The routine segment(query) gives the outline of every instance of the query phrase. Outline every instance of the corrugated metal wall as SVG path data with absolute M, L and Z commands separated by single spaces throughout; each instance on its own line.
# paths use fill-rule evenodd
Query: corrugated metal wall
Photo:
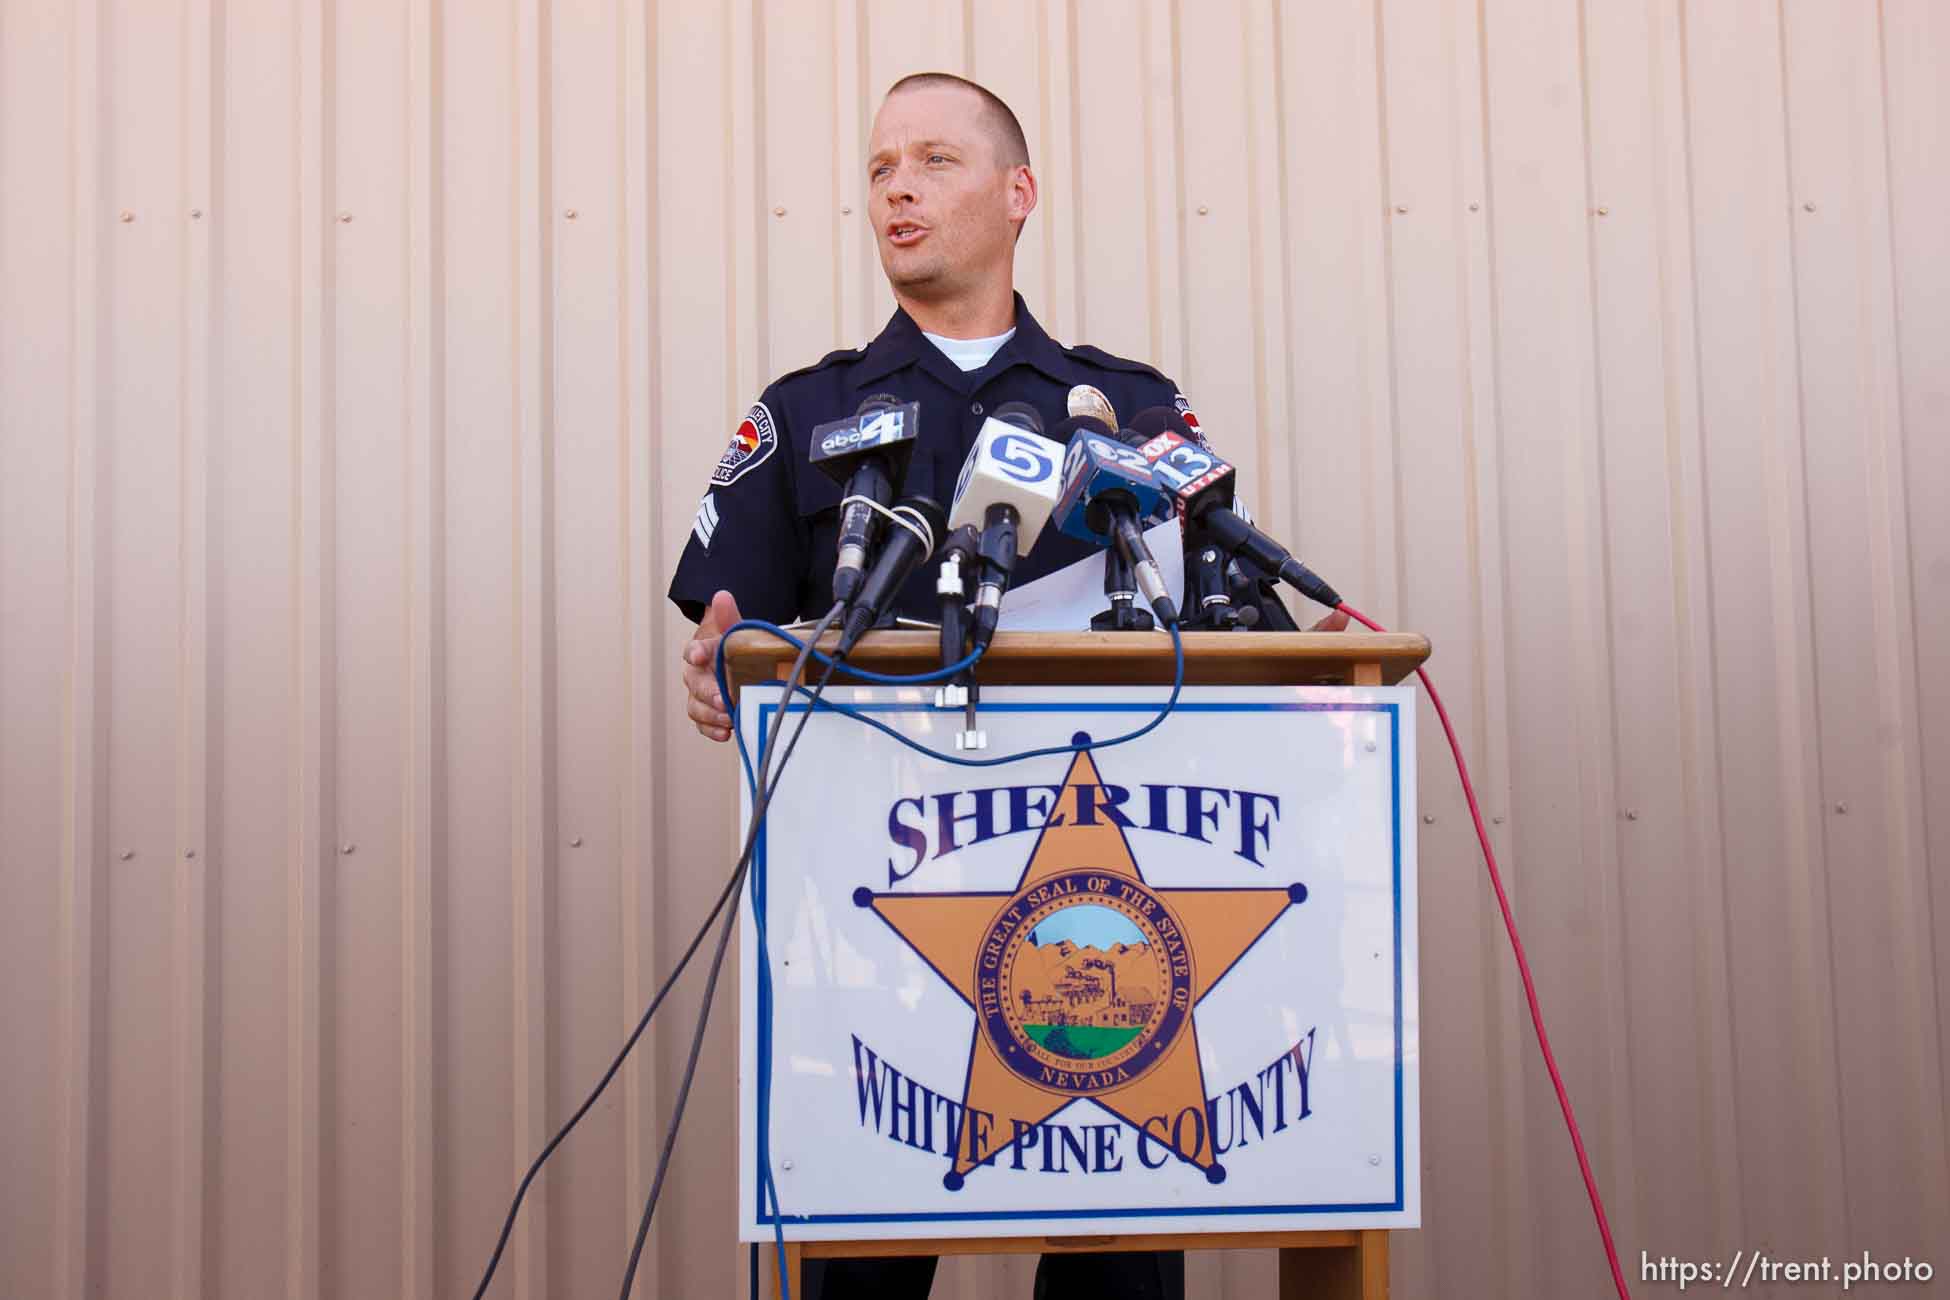
M 453 1297 L 471 1291 L 519 1168 L 597 1075 L 727 869 L 734 766 L 683 723 L 673 655 L 687 631 L 660 594 L 726 430 L 770 375 L 871 335 L 891 307 L 860 212 L 861 145 L 880 89 L 923 67 L 970 72 L 1018 106 L 1044 183 L 1019 280 L 1053 333 L 1154 360 L 1182 382 L 1269 520 L 1373 614 L 1429 634 L 1499 835 L 1558 1045 L 1626 1256 L 1939 1252 L 1950 1239 L 1945 1007 L 1950 1001 L 1950 415 L 1950 11 L 1935 0 L 1334 2 L 614 3 L 333 0 L 5 0 L 0 6 L 0 851 L 0 1295 Z M 1446 755 L 1431 742 L 1422 764 L 1426 1228 L 1394 1239 L 1398 1296 L 1597 1295 L 1604 1269 Z M 684 996 L 557 1164 L 518 1233 L 498 1295 L 602 1295 L 616 1286 L 695 1002 Z M 720 1009 L 645 1293 L 732 1296 L 747 1276 L 732 1234 L 730 1014 Z M 1194 1295 L 1266 1295 L 1270 1256 L 1195 1257 Z M 938 1296 L 1026 1295 L 1028 1260 L 944 1265 Z

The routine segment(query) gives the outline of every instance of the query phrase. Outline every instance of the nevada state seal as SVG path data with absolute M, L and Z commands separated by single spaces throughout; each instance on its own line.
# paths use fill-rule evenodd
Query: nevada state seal
M 1192 955 L 1178 919 L 1162 899 L 1135 880 L 1098 871 L 1078 870 L 1050 876 L 1000 908 L 982 943 L 974 976 L 983 1028 L 1002 1063 L 1030 1083 L 1060 1093 L 1087 1097 L 1129 1084 L 1158 1065 L 1185 1027 L 1193 999 Z

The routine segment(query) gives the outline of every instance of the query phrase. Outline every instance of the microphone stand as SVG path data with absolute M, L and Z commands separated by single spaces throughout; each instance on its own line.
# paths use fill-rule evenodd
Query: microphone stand
M 965 525 L 951 533 L 943 545 L 937 588 L 940 604 L 940 644 L 943 669 L 965 657 L 969 643 L 968 605 L 978 574 L 979 533 L 972 525 Z M 937 706 L 945 708 L 959 704 L 965 709 L 963 730 L 954 738 L 957 750 L 986 749 L 986 735 L 975 726 L 979 698 L 979 685 L 973 666 L 937 690 Z
M 1231 630 L 1241 625 L 1243 612 L 1236 604 L 1228 582 L 1226 570 L 1227 558 L 1211 540 L 1200 532 L 1187 530 L 1185 542 L 1186 591 L 1185 602 L 1189 625 L 1216 630 Z
M 1108 608 L 1091 617 L 1092 631 L 1151 631 L 1155 624 L 1152 613 L 1136 605 L 1136 581 L 1129 563 L 1116 547 L 1112 546 L 1105 551 L 1103 589 L 1109 603 Z

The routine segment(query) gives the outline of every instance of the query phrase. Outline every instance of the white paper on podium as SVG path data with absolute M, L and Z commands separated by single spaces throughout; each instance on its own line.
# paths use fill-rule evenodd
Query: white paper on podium
M 997 628 L 1004 631 L 1075 631 L 1090 628 L 1091 617 L 1105 608 L 1102 556 L 1094 555 L 1048 575 L 1009 590 L 1004 598 Z M 1184 586 L 1182 533 L 1176 517 L 1153 526 L 1144 535 L 1175 604 L 1182 610 Z

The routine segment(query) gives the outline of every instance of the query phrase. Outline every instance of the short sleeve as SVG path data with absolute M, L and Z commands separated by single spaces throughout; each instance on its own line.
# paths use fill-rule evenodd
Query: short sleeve
M 743 615 L 783 623 L 796 617 L 804 546 L 792 493 L 788 437 L 779 422 L 780 403 L 776 384 L 742 416 L 706 485 L 668 591 L 669 598 L 693 623 L 700 620 L 717 590 L 731 591 Z

